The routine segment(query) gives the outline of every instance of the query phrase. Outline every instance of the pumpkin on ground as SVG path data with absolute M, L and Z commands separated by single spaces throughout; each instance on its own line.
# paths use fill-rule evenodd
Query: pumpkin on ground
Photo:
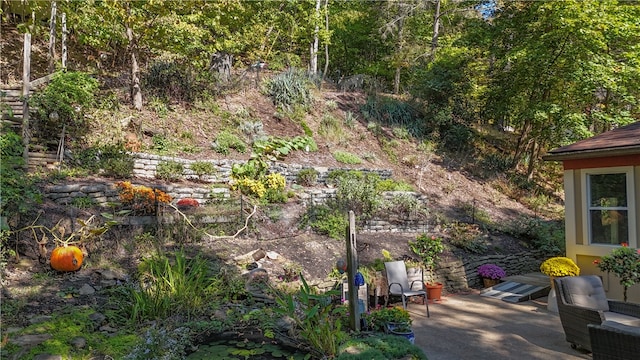
M 78 270 L 81 266 L 83 261 L 83 254 L 80 248 L 70 245 L 72 246 L 63 246 L 55 248 L 52 252 L 50 260 L 50 264 L 53 269 L 59 271 L 65 272 L 69 272 Z

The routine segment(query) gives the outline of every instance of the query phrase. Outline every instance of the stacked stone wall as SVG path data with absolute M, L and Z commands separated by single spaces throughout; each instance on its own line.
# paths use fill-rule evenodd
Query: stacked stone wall
M 195 180 L 207 183 L 228 183 L 231 179 L 231 171 L 234 164 L 243 164 L 245 161 L 237 160 L 193 160 L 142 153 L 134 153 L 134 165 L 133 176 L 143 178 L 155 178 L 157 173 L 157 168 L 159 164 L 163 162 L 174 161 L 183 165 L 184 169 L 182 177 L 188 180 Z M 391 178 L 393 174 L 391 170 L 383 169 L 369 169 L 363 168 L 359 169 L 332 167 L 314 167 L 297 164 L 288 164 L 280 162 L 269 162 L 269 171 L 282 174 L 286 179 L 288 183 L 295 183 L 299 172 L 304 169 L 314 169 L 318 172 L 317 185 L 327 185 L 328 175 L 335 170 L 354 170 L 366 173 L 377 174 L 382 179 L 387 179 Z M 214 173 L 206 175 L 199 176 L 191 169 L 191 165 L 197 162 L 207 162 L 212 164 L 214 169 Z
M 505 255 L 494 255 L 476 256 L 444 260 L 439 263 L 435 272 L 436 281 L 443 283 L 448 292 L 462 291 L 469 288 L 475 288 L 482 287 L 482 279 L 477 272 L 477 268 L 481 265 L 489 263 L 495 264 L 503 268 L 508 276 L 518 275 L 540 271 L 539 267 L 546 258 L 544 253 L 539 251 L 531 251 Z

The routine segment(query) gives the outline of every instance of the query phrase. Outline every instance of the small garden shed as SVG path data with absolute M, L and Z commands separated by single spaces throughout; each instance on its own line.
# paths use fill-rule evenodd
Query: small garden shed
M 573 259 L 581 269 L 581 274 L 593 274 L 601 276 L 609 298 L 622 300 L 622 287 L 614 274 L 603 273 L 592 262 L 609 253 L 617 247 L 625 245 L 634 248 L 640 248 L 640 122 L 636 122 L 575 143 L 552 150 L 545 156 L 545 160 L 562 162 L 564 169 L 566 256 Z M 630 287 L 628 295 L 631 302 L 640 302 L 640 285 Z

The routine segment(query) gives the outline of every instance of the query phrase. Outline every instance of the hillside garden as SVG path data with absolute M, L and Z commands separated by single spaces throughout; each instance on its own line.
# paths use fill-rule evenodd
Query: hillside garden
M 552 256 L 563 255 L 561 168 L 539 160 L 546 150 L 638 119 L 638 72 L 637 6 L 612 2 L 581 4 L 574 2 L 509 2 L 478 11 L 479 2 L 213 2 L 186 1 L 182 10 L 165 1 L 56 2 L 58 14 L 66 13 L 71 28 L 67 69 L 48 50 L 49 2 L 32 1 L 26 9 L 2 2 L 1 84 L 12 85 L 19 81 L 22 33 L 34 35 L 33 77 L 45 76 L 53 63 L 54 77 L 30 96 L 29 142 L 15 128 L 5 127 L 0 138 L 1 173 L 2 354 L 21 360 L 48 353 L 74 359 L 177 359 L 223 353 L 230 358 L 424 359 L 424 353 L 401 338 L 370 329 L 359 334 L 349 330 L 346 311 L 335 285 L 342 281 L 335 262 L 345 256 L 346 211 L 355 210 L 359 230 L 383 213 L 420 220 L 429 226 L 423 233 L 358 233 L 361 271 L 369 282 L 386 259 L 431 264 L 413 245 L 417 239 L 443 239 L 442 260 L 536 250 Z M 44 195 L 48 185 L 113 182 L 119 200 L 104 205 L 91 197 L 78 197 L 63 205 Z M 178 184 L 225 188 L 232 197 L 196 203 L 172 197 L 160 189 Z M 154 179 L 133 177 L 136 152 L 190 160 L 188 169 L 175 160 L 159 161 Z M 63 143 L 64 161 L 50 168 L 26 168 L 23 152 L 56 152 Z M 207 217 L 228 215 L 236 200 L 245 205 L 234 223 L 224 226 L 199 221 Z M 228 182 L 202 180 L 215 174 L 211 160 L 233 160 Z M 323 204 L 310 203 L 305 194 L 312 189 L 335 189 L 334 198 Z M 301 166 L 293 181 L 270 169 L 278 162 Z M 172 215 L 176 222 L 131 225 L 129 218 L 148 216 L 157 219 Z M 261 345 L 254 347 L 242 342 L 213 343 L 240 335 Z M 394 175 L 387 180 L 365 170 L 388 169 Z M 427 197 L 426 203 L 401 195 L 408 190 Z M 54 248 L 78 248 L 54 259 Z M 321 183 L 316 168 L 330 169 Z M 623 30 L 604 35 L 608 24 Z M 218 64 L 216 59 L 229 60 L 229 68 Z M 3 114 L 13 117 L 3 102 Z

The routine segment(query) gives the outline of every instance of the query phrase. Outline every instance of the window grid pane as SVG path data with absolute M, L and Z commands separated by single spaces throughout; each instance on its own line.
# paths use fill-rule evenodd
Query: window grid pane
M 627 198 L 627 177 L 625 173 L 619 173 L 615 174 L 592 174 L 588 175 L 589 210 L 590 236 L 591 243 L 598 244 L 613 244 L 618 245 L 624 243 L 628 243 L 628 236 L 629 232 Z

